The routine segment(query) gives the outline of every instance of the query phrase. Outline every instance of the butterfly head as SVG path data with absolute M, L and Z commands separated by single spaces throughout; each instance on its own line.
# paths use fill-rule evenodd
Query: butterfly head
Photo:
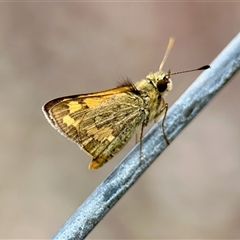
M 169 72 L 167 74 L 161 71 L 155 72 L 156 73 L 151 73 L 146 77 L 157 90 L 161 96 L 166 96 L 168 92 L 172 90 L 172 81 L 170 77 L 170 69 Z
M 156 86 L 158 90 L 161 95 L 166 95 L 172 88 L 172 81 L 170 77 L 170 69 L 168 73 L 169 74 L 162 74 L 159 76 L 155 76 L 157 77 L 156 80 Z

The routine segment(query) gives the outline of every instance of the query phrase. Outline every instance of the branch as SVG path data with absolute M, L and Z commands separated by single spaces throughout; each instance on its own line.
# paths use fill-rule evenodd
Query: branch
M 95 190 L 76 211 L 58 231 L 52 239 L 84 239 L 102 219 L 106 214 L 118 201 L 163 151 L 167 146 L 166 142 L 163 136 L 160 121 L 143 137 L 142 159 L 142 163 L 139 167 L 139 144 L 135 146 L 132 150 L 120 163 L 113 171 Z M 165 131 L 171 143 L 183 129 L 204 107 L 215 95 L 232 77 L 240 67 L 240 32 L 210 65 L 211 69 L 205 70 L 174 104 L 169 110 L 165 122 Z

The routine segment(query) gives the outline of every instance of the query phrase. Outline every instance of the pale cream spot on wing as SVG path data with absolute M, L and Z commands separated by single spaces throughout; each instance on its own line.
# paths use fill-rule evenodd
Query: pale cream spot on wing
M 109 136 L 108 136 L 107 140 L 110 142 L 116 138 L 112 135 L 111 135 Z
M 67 124 L 68 128 L 70 125 L 74 125 L 74 122 L 76 125 L 76 121 L 68 115 L 67 115 L 63 117 L 63 123 Z
M 82 108 L 81 104 L 77 101 L 71 101 L 68 103 L 69 111 L 70 114 L 75 112 L 81 110 Z

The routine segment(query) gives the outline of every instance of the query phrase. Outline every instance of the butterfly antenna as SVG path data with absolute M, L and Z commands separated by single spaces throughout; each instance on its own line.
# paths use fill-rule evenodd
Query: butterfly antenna
M 206 65 L 199 68 L 190 70 L 183 71 L 172 73 L 170 74 L 173 75 L 184 73 L 196 71 L 209 69 L 211 67 L 208 65 Z
M 165 54 L 161 63 L 159 67 L 159 71 L 161 71 L 164 65 L 169 54 L 171 49 L 172 49 L 174 42 L 174 38 L 171 37 L 168 44 Z

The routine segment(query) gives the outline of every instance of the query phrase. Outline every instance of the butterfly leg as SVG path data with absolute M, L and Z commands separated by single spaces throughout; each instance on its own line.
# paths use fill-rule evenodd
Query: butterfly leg
M 162 98 L 161 100 L 163 107 L 160 108 L 155 117 L 154 122 L 158 121 L 157 120 L 157 117 L 161 115 L 162 113 L 163 115 L 163 116 L 162 125 L 161 123 L 164 138 L 167 144 L 169 145 L 170 143 L 165 132 L 165 128 L 164 124 L 168 109 L 168 103 L 165 103 L 164 99 Z
M 165 103 L 165 107 L 163 108 L 162 113 L 164 110 L 164 114 L 162 122 L 162 129 L 165 140 L 169 146 L 170 143 L 165 132 L 165 128 L 164 124 L 168 109 L 168 103 Z

